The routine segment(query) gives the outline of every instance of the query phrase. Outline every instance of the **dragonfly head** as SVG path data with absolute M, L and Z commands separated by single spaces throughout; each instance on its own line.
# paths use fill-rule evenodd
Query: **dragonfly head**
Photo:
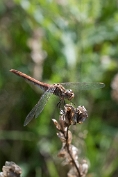
M 65 93 L 68 100 L 70 100 L 74 98 L 74 94 L 72 90 L 70 89 L 66 90 L 66 93 Z

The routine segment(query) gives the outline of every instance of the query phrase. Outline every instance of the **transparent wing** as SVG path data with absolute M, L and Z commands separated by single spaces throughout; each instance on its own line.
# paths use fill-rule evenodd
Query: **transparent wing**
M 73 83 L 75 82 L 69 82 L 65 83 L 59 83 L 66 88 L 76 90 L 85 90 L 98 89 L 102 88 L 106 85 L 103 83 L 96 83 L 98 82 L 93 83 L 79 82 Z
M 24 124 L 25 127 L 34 117 L 37 118 L 40 113 L 41 113 L 44 108 L 44 107 L 52 94 L 54 91 L 54 89 L 50 88 L 48 90 L 44 92 L 44 93 L 41 97 L 38 102 L 29 113 L 26 118 Z

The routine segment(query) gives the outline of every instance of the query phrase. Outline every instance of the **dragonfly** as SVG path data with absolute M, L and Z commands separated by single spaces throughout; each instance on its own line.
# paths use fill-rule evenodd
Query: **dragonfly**
M 47 102 L 51 96 L 53 94 L 59 97 L 60 98 L 60 102 L 63 101 L 65 101 L 65 99 L 70 100 L 72 100 L 74 97 L 75 96 L 73 90 L 70 88 L 77 88 L 78 90 L 82 90 L 97 89 L 102 88 L 106 85 L 103 83 L 95 82 L 95 83 L 77 82 L 70 82 L 64 83 L 50 84 L 39 81 L 34 78 L 33 78 L 26 74 L 14 69 L 12 69 L 9 71 L 19 76 L 32 83 L 36 85 L 45 92 L 43 94 L 37 103 L 29 113 L 26 118 L 24 124 L 25 127 L 33 118 L 37 118 L 43 110 Z M 66 87 L 68 88 L 70 89 L 66 89 Z

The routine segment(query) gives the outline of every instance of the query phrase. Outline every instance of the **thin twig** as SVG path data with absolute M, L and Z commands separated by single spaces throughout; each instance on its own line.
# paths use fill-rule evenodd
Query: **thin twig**
M 70 154 L 70 158 L 71 158 L 74 165 L 78 173 L 78 177 L 81 177 L 81 175 L 78 167 L 70 151 L 68 141 L 68 132 L 69 128 L 67 126 L 67 135 L 65 137 L 66 141 L 66 145 L 69 156 Z

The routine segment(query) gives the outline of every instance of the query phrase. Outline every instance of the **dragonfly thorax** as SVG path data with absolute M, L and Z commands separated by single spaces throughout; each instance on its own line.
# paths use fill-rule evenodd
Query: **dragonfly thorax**
M 54 84 L 55 89 L 54 90 L 54 94 L 58 96 L 62 99 L 66 99 L 71 100 L 73 97 L 74 99 L 74 94 L 72 90 L 70 89 L 66 89 L 60 84 Z

